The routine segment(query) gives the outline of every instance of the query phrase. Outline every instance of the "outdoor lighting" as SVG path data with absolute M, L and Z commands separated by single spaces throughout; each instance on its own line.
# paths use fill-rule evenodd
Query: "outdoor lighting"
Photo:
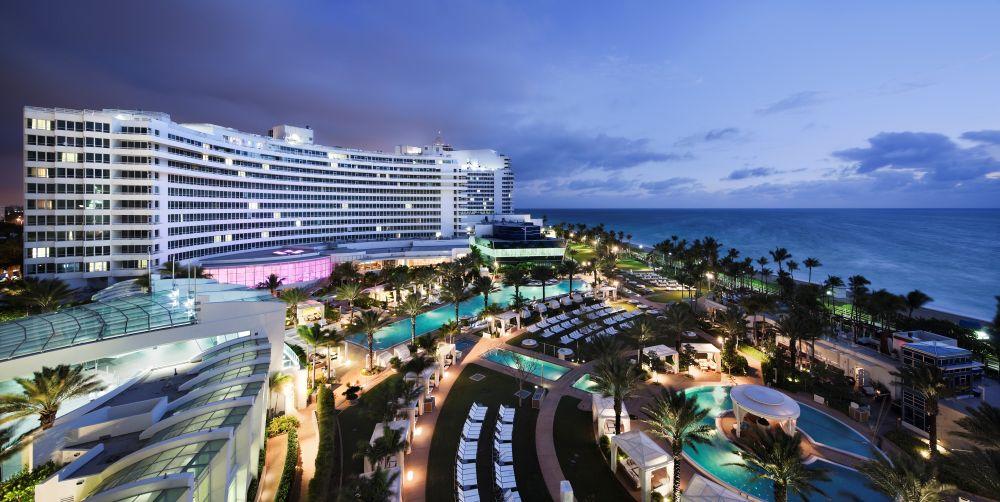
M 413 470 L 408 470 L 407 473 L 407 479 L 408 481 L 412 481 L 414 476 Z
M 717 339 L 717 340 L 720 344 L 724 342 L 724 340 L 722 336 L 718 336 Z
M 707 272 L 706 274 L 706 278 L 709 280 L 714 280 L 714 274 L 711 272 Z
M 834 294 L 833 290 L 831 289 L 826 291 L 828 296 L 833 296 Z
M 988 333 L 985 329 L 981 329 L 975 332 L 977 340 L 986 340 L 990 338 L 990 337 Z
M 423 427 L 419 426 L 415 428 L 414 433 L 415 436 L 420 436 L 422 432 L 422 428 Z
M 612 252 L 615 253 L 619 252 L 618 251 L 618 247 L 617 246 L 613 246 L 612 248 Z

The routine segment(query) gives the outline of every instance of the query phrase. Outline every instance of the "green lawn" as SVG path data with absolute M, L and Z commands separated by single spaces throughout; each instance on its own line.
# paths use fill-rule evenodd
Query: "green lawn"
M 594 259 L 595 253 L 594 249 L 589 245 L 577 243 L 572 243 L 567 246 L 567 252 L 571 258 L 581 263 L 585 261 L 590 261 Z
M 616 266 L 618 269 L 631 270 L 648 270 L 649 266 L 641 261 L 631 258 L 618 259 Z
M 759 363 L 767 359 L 767 356 L 757 348 L 749 345 L 744 344 L 739 347 L 739 352 L 749 358 L 756 359 Z
M 681 291 L 662 291 L 644 296 L 648 300 L 659 303 L 667 303 L 680 301 L 691 295 Z
M 632 496 L 615 477 L 594 439 L 591 414 L 577 409 L 580 399 L 564 396 L 558 404 L 554 422 L 559 425 L 553 430 L 557 456 L 564 475 L 570 482 L 579 501 L 594 501 L 633 500 Z
M 358 403 L 340 412 L 338 416 L 339 428 L 343 450 L 343 464 L 340 478 L 345 484 L 350 477 L 363 473 L 363 459 L 353 459 L 353 454 L 357 449 L 357 443 L 362 440 L 368 441 L 375 427 L 375 423 L 363 413 L 363 403 L 375 400 L 384 400 L 389 381 L 401 378 L 398 374 L 389 377 L 363 394 L 360 398 Z
M 512 395 L 517 391 L 517 381 L 509 376 L 471 363 L 461 373 L 440 410 L 430 448 L 426 495 L 427 500 L 454 500 L 455 457 L 463 425 L 472 402 L 478 402 L 490 406 L 480 438 L 477 466 L 481 500 L 494 500 L 492 455 L 493 447 L 492 438 L 499 404 L 516 405 L 518 400 Z M 537 411 L 527 406 L 517 409 L 514 432 L 513 446 L 515 473 L 521 499 L 527 501 L 551 501 L 538 465 L 534 442 Z M 469 378 L 477 372 L 487 377 L 477 383 Z

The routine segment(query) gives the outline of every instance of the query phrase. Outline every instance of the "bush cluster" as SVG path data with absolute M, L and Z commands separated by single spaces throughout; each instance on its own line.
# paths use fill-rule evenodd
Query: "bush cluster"
M 5 502 L 13 502 L 32 501 L 36 498 L 34 494 L 36 485 L 40 484 L 58 470 L 61 467 L 53 462 L 49 462 L 38 467 L 34 471 L 29 471 L 25 468 L 15 474 L 8 480 L 0 483 L 0 501 Z
M 336 417 L 335 403 L 333 391 L 323 386 L 319 391 L 317 409 L 317 420 L 319 439 L 317 450 L 317 456 L 315 460 L 315 475 L 309 484 L 308 497 L 309 502 L 322 502 L 334 499 L 330 491 L 335 466 L 334 464 L 336 437 Z
M 287 452 L 281 476 L 275 498 L 275 502 L 286 502 L 292 499 L 291 492 L 299 459 L 300 449 L 296 429 L 290 429 L 287 434 L 288 441 L 287 446 Z
M 273 419 L 268 423 L 267 430 L 267 437 L 270 438 L 287 433 L 298 428 L 300 424 L 298 419 L 296 417 L 289 415 L 284 415 Z

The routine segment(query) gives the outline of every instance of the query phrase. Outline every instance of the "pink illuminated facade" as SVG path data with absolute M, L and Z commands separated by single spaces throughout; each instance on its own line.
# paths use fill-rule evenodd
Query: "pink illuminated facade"
M 265 281 L 270 274 L 274 274 L 281 278 L 286 285 L 311 282 L 326 278 L 332 273 L 333 262 L 329 256 L 316 258 L 290 262 L 265 262 L 257 264 L 252 264 L 225 266 L 207 266 L 205 270 L 213 279 L 223 283 L 238 284 L 253 288 Z

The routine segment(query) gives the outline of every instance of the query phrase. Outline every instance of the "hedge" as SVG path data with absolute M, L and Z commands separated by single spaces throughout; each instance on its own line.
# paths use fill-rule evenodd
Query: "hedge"
M 287 451 L 284 465 L 275 498 L 275 502 L 286 502 L 291 499 L 292 484 L 295 478 L 296 468 L 298 464 L 300 450 L 298 441 L 297 432 L 294 428 L 287 432 Z
M 39 466 L 34 470 L 30 471 L 25 468 L 15 474 L 9 479 L 0 483 L 0 501 L 5 502 L 18 502 L 33 501 L 35 498 L 34 491 L 36 486 L 44 481 L 57 471 L 59 470 L 60 466 L 52 462 L 47 463 Z
M 266 436 L 270 438 L 286 433 L 292 430 L 296 430 L 300 425 L 299 421 L 296 417 L 289 415 L 284 415 L 273 419 L 268 423 Z
M 319 440 L 317 448 L 317 456 L 315 460 L 315 474 L 308 487 L 308 501 L 313 502 L 323 502 L 336 499 L 331 492 L 331 484 L 334 471 L 336 433 L 337 422 L 334 395 L 331 389 L 323 385 L 319 391 L 317 409 L 317 420 Z

